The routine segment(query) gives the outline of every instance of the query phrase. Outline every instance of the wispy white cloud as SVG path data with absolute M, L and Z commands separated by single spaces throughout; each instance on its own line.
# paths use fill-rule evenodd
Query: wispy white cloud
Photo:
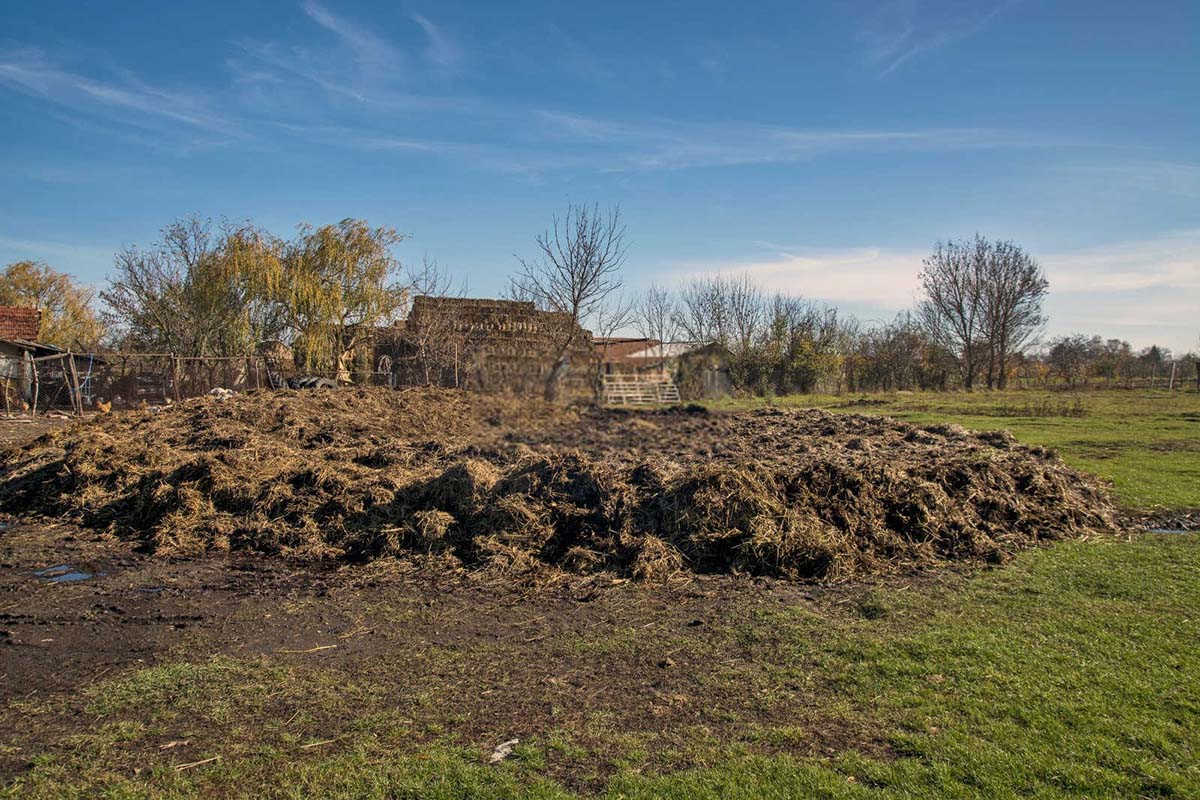
M 194 94 L 158 89 L 132 76 L 106 83 L 71 72 L 39 54 L 20 53 L 0 60 L 0 83 L 72 108 L 84 105 L 109 111 L 108 121 L 116 125 L 128 114 L 266 141 L 281 129 L 299 141 L 338 147 L 438 156 L 484 169 L 535 176 L 555 172 L 636 172 L 791 163 L 850 152 L 909 152 L 1057 146 L 1070 143 L 1024 132 L 976 128 L 850 130 L 804 129 L 729 120 L 717 122 L 593 117 L 558 109 L 533 109 L 520 102 L 427 93 L 413 70 L 400 68 L 411 60 L 378 31 L 341 16 L 315 0 L 306 0 L 300 8 L 318 28 L 335 36 L 333 46 L 244 40 L 235 44 L 241 51 L 225 61 L 232 75 L 229 85 Z M 461 47 L 425 15 L 411 14 L 412 21 L 423 30 L 427 44 L 425 58 L 438 68 L 451 69 L 463 57 Z
M 990 129 L 846 130 L 800 129 L 740 122 L 703 123 L 662 120 L 628 121 L 597 119 L 576 114 L 542 110 L 537 116 L 545 125 L 545 133 L 555 139 L 594 147 L 596 151 L 583 154 L 590 162 L 610 171 L 659 170 L 795 162 L 826 154 L 850 151 L 925 151 L 1041 147 L 1065 144 L 1060 140 L 1043 138 L 1024 133 Z
M 235 120 L 215 108 L 206 96 L 196 92 L 156 87 L 131 76 L 118 80 L 102 80 L 70 71 L 50 61 L 41 51 L 33 49 L 0 51 L 0 84 L 28 95 L 35 96 L 76 111 L 100 109 L 119 112 L 123 123 L 145 126 L 150 121 L 175 123 L 226 135 L 238 135 L 242 132 Z
M 918 284 L 916 277 L 926 252 L 878 247 L 828 248 L 793 248 L 760 241 L 752 247 L 761 254 L 722 263 L 684 263 L 672 265 L 662 272 L 674 281 L 701 274 L 714 273 L 748 275 L 766 289 L 794 294 L 835 304 L 852 304 L 893 311 L 912 306 Z
M 999 15 L 1020 0 L 984 2 L 980 0 L 957 0 L 953 2 L 932 2 L 928 0 L 887 0 L 868 14 L 859 33 L 859 39 L 865 50 L 866 60 L 884 77 L 918 56 L 967 38 L 981 31 Z
M 1102 164 L 1071 165 L 1062 167 L 1061 173 L 1077 178 L 1094 179 L 1097 183 L 1106 184 L 1119 191 L 1134 189 L 1147 192 L 1164 193 L 1192 199 L 1200 199 L 1200 164 L 1179 162 L 1141 160 Z
M 1152 239 L 1128 242 L 1046 255 L 1041 260 L 1056 289 L 1065 292 L 1125 292 L 1148 289 L 1172 289 L 1187 293 L 1195 300 L 1195 306 L 1200 309 L 1200 229 L 1175 233 Z
M 372 30 L 335 14 L 315 0 L 307 0 L 303 5 L 304 12 L 316 23 L 334 34 L 353 51 L 359 63 L 372 68 L 384 68 L 393 69 L 401 67 L 406 59 L 403 52 Z
M 1196 348 L 1200 331 L 1194 311 L 1200 307 L 1200 229 L 1177 232 L 1155 238 L 1044 254 L 1038 257 L 1050 283 L 1048 336 L 1078 332 L 1123 338 L 1140 347 L 1157 343 L 1181 352 Z M 882 319 L 911 306 L 918 294 L 918 274 L 927 250 L 868 247 L 821 249 L 793 248 L 762 242 L 751 245 L 758 254 L 717 263 L 681 263 L 665 265 L 654 276 L 668 283 L 713 273 L 749 275 L 767 289 L 798 294 Z
M 457 41 L 452 38 L 425 16 L 415 13 L 410 16 L 423 30 L 428 40 L 428 45 L 425 51 L 426 58 L 439 67 L 449 70 L 456 68 L 464 57 L 464 51 Z
M 469 98 L 439 96 L 421 92 L 431 77 L 444 78 L 458 72 L 465 59 L 465 49 L 446 30 L 424 15 L 414 13 L 405 18 L 414 40 L 405 47 L 378 30 L 335 13 L 315 0 L 308 0 L 301 6 L 306 16 L 326 33 L 333 33 L 332 44 L 327 36 L 319 44 L 302 40 L 286 42 L 245 37 L 234 41 L 239 52 L 225 62 L 245 96 L 266 107 L 291 104 L 305 88 L 317 87 L 327 93 L 326 101 L 351 100 L 379 111 L 421 110 L 452 110 L 475 105 Z M 323 110 L 321 106 L 308 102 L 307 113 Z M 414 39 L 418 28 L 424 40 L 424 48 Z
M 1053 143 L 996 130 L 854 131 L 792 129 L 744 123 L 684 123 L 665 120 L 631 121 L 607 120 L 545 109 L 533 112 L 510 108 L 475 108 L 476 116 L 506 123 L 504 140 L 476 141 L 433 140 L 410 136 L 397 137 L 381 130 L 327 126 L 290 125 L 287 129 L 297 136 L 309 136 L 333 146 L 372 150 L 420 150 L 465 161 L 481 168 L 529 174 L 565 171 L 624 173 L 789 163 L 852 152 L 939 151 L 988 148 L 1048 146 Z

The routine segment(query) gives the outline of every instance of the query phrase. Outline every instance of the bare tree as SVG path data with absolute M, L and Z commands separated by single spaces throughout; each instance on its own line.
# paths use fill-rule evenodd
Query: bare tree
M 466 292 L 465 285 L 456 285 L 452 273 L 427 255 L 422 258 L 420 267 L 409 267 L 406 272 L 407 296 L 411 304 L 407 312 L 407 323 L 404 337 L 415 349 L 416 371 L 420 380 L 427 385 L 444 381 L 446 373 L 454 369 L 454 360 L 467 350 L 467 334 L 459 307 L 446 303 L 438 304 L 436 313 L 413 314 L 419 297 L 439 299 L 463 298 Z
M 1018 246 L 1009 241 L 989 241 L 977 233 L 972 240 L 939 243 L 931 256 L 924 260 L 920 278 L 925 297 L 918 307 L 918 315 L 931 338 L 958 358 L 964 388 L 971 391 L 983 365 L 988 388 L 1006 387 L 1008 365 L 1012 355 L 1020 353 L 1030 344 L 1045 321 L 1041 306 L 1049 286 L 1039 265 Z
M 726 295 L 728 299 L 728 317 L 734 346 L 739 353 L 749 353 L 763 333 L 768 317 L 767 300 L 761 288 L 746 274 L 726 280 Z
M 545 397 L 550 400 L 558 400 L 562 379 L 569 365 L 569 353 L 579 342 L 582 325 L 597 320 L 622 286 L 621 269 L 626 257 L 625 229 L 618 206 L 602 214 L 597 205 L 591 207 L 570 205 L 563 216 L 554 215 L 551 228 L 535 238 L 537 253 L 532 259 L 518 258 L 520 269 L 511 279 L 510 296 L 531 299 L 543 309 L 561 314 L 562 325 L 551 327 L 553 365 L 545 381 Z
M 933 253 L 924 262 L 919 278 L 925 297 L 917 306 L 918 315 L 930 338 L 957 356 L 964 388 L 971 392 L 975 381 L 980 353 L 980 320 L 982 313 L 981 284 L 981 266 L 988 245 L 978 234 L 973 242 L 951 241 L 937 244 Z
M 1006 388 L 1010 355 L 1021 353 L 1033 340 L 1045 321 L 1042 311 L 1042 303 L 1048 288 L 1048 282 L 1036 261 L 1020 247 L 1009 241 L 986 242 L 986 254 L 981 266 L 981 314 L 980 318 L 982 338 L 987 342 L 988 354 L 987 382 L 989 387 Z
M 728 346 L 730 331 L 726 281 L 718 275 L 691 279 L 679 289 L 679 301 L 676 313 L 676 325 L 689 340 L 702 344 L 718 344 L 723 347 Z
M 673 293 L 664 287 L 652 283 L 636 300 L 633 310 L 634 324 L 640 334 L 645 338 L 658 341 L 660 369 L 665 367 L 666 357 L 666 345 L 676 339 L 679 329 L 677 305 Z

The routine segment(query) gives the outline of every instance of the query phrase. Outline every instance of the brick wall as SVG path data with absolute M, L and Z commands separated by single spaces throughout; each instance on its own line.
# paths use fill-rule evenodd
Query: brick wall
M 0 306 L 0 339 L 20 339 L 30 341 L 37 341 L 41 312 L 32 308 Z

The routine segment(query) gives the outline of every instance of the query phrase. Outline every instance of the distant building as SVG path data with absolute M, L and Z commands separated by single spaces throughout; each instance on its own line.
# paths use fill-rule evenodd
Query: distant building
M 676 385 L 681 396 L 684 400 L 722 397 L 730 394 L 731 388 L 725 351 L 718 345 L 693 342 L 666 342 L 645 338 L 620 338 L 594 339 L 594 346 L 602 362 L 602 373 L 607 376 L 662 376 L 669 379 Z
M 647 338 L 607 337 L 595 337 L 592 343 L 601 364 L 602 374 L 629 374 L 643 371 L 648 366 L 637 359 L 632 359 L 633 354 L 647 351 L 660 345 L 658 340 Z
M 38 332 L 40 327 L 41 311 L 32 308 L 0 306 L 0 396 L 6 411 L 32 401 L 32 358 L 59 351 L 59 349 L 37 343 Z
M 7 306 L 0 306 L 0 340 L 21 340 L 33 343 L 37 340 L 41 317 L 41 311 L 34 308 Z
M 423 385 L 459 386 L 489 391 L 539 392 L 553 369 L 563 370 L 562 389 L 569 396 L 592 392 L 595 357 L 590 332 L 574 324 L 568 314 L 540 311 L 530 302 L 477 298 L 417 296 L 406 319 L 376 332 L 374 363 L 387 363 L 397 385 Z M 564 345 L 563 364 L 557 364 Z

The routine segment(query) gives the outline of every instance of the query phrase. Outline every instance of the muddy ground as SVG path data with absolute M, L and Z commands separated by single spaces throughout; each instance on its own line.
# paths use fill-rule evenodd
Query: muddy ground
M 603 753 L 608 735 L 651 733 L 662 746 L 685 749 L 697 730 L 735 742 L 772 723 L 807 732 L 784 746 L 751 741 L 750 748 L 823 755 L 854 747 L 882 754 L 886 747 L 858 723 L 831 719 L 814 699 L 823 688 L 780 679 L 772 670 L 786 659 L 782 647 L 761 624 L 774 611 L 808 608 L 815 614 L 858 615 L 866 587 L 857 583 L 824 587 L 773 580 L 711 575 L 673 587 L 591 577 L 531 594 L 473 576 L 450 576 L 385 564 L 323 569 L 245 554 L 174 560 L 132 552 L 128 545 L 70 525 L 6 518 L 0 544 L 0 709 L 0 778 L 10 778 L 30 767 L 30 756 L 63 747 L 73 734 L 107 721 L 88 711 L 88 686 L 144 667 L 173 662 L 202 663 L 217 655 L 248 661 L 260 658 L 370 684 L 373 691 L 337 711 L 338 719 L 311 718 L 309 703 L 294 698 L 269 708 L 274 722 L 306 713 L 299 733 L 318 740 L 354 719 L 382 712 L 401 713 L 437 741 L 452 740 L 486 753 L 501 740 L 543 737 L 557 729 L 584 732 L 575 744 Z M 181 734 L 142 741 L 129 757 L 138 763 L 185 763 L 212 741 L 191 729 L 187 744 L 163 754 L 156 748 Z M 556 770 L 569 784 L 603 780 L 603 773 L 582 776 L 566 761 Z M 908 581 L 956 580 L 952 572 Z M 730 675 L 745 692 L 728 693 Z

